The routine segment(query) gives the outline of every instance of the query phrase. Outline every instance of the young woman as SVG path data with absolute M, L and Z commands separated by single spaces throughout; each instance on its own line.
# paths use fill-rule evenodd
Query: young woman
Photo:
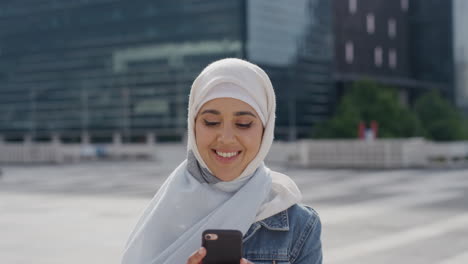
M 187 159 L 175 169 L 158 191 L 143 214 L 129 238 L 123 257 L 122 264 L 199 264 L 206 255 L 206 249 L 200 248 L 202 232 L 207 229 L 237 229 L 243 233 L 243 258 L 240 263 L 282 263 L 309 264 L 322 263 L 321 234 L 321 224 L 317 213 L 310 208 L 299 204 L 301 193 L 293 181 L 286 175 L 270 170 L 263 162 L 272 144 L 275 124 L 275 94 L 271 83 L 266 73 L 256 65 L 239 59 L 224 59 L 215 62 L 206 67 L 193 83 L 190 94 L 188 110 L 188 152 Z

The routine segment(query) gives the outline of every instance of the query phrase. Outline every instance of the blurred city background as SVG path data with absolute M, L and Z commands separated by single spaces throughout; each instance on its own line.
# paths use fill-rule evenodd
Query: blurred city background
M 243 58 L 259 65 L 270 75 L 277 96 L 276 140 L 267 159 L 267 165 L 292 177 L 302 189 L 305 203 L 317 209 L 323 221 L 324 263 L 432 263 L 443 264 L 468 263 L 468 54 L 468 1 L 464 0 L 177 0 L 0 0 L 0 263 L 118 263 L 127 237 L 143 209 L 165 178 L 185 157 L 187 104 L 191 83 L 206 65 L 215 60 L 227 57 Z

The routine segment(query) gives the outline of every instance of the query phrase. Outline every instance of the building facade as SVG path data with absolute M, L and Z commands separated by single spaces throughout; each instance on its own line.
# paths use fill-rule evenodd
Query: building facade
M 407 1 L 363 0 L 334 0 L 334 6 L 335 58 L 335 79 L 340 95 L 356 81 L 364 79 L 371 79 L 387 85 L 402 87 L 401 93 L 406 98 L 406 88 L 414 83 L 410 76 L 408 31 L 409 17 L 409 6 Z
M 355 81 L 363 79 L 372 79 L 382 84 L 398 88 L 402 103 L 410 103 L 421 94 L 431 89 L 436 89 L 442 92 L 450 101 L 454 99 L 453 69 L 454 62 L 453 58 L 452 11 L 451 1 L 441 0 L 397 0 L 393 1 L 379 0 L 334 0 L 334 21 L 336 65 L 335 80 L 340 94 Z
M 430 83 L 433 88 L 437 89 L 451 101 L 454 102 L 455 98 L 454 75 L 454 55 L 453 42 L 454 36 L 453 25 L 452 0 L 445 1 L 439 0 L 410 0 L 410 24 L 411 34 L 409 39 L 410 45 L 411 72 L 414 79 L 418 80 L 425 83 Z
M 468 2 L 463 0 L 453 0 L 453 5 L 452 9 L 453 15 L 454 49 L 455 71 L 455 76 L 456 100 L 457 106 L 464 110 L 468 114 L 468 30 L 465 28 L 468 23 Z
M 269 73 L 278 96 L 277 123 L 277 137 L 285 139 L 307 136 L 313 124 L 327 117 L 333 92 L 331 79 L 333 48 L 330 16 L 331 8 L 327 0 L 301 0 L 293 4 L 273 3 L 257 0 L 224 0 L 214 1 L 182 0 L 162 1 L 138 0 L 134 1 L 106 0 L 35 1 L 20 0 L 0 2 L 0 113 L 0 133 L 5 140 L 21 140 L 26 136 L 34 140 L 47 140 L 54 134 L 67 143 L 86 139 L 92 142 L 106 142 L 116 134 L 123 135 L 124 141 L 141 141 L 149 133 L 155 133 L 159 139 L 181 139 L 186 133 L 186 112 L 190 87 L 193 80 L 206 65 L 215 60 L 227 57 L 245 58 L 260 65 Z
M 279 136 L 285 139 L 294 140 L 298 137 L 310 137 L 313 125 L 329 117 L 335 94 L 332 79 L 334 52 L 333 47 L 333 34 L 331 22 L 331 2 L 326 0 L 297 0 L 292 4 L 286 1 L 250 0 L 247 4 L 247 27 L 246 58 L 262 66 L 270 75 L 277 94 L 277 126 L 276 130 Z
M 365 75 L 371 76 L 376 79 L 381 78 L 399 78 L 403 79 L 409 77 L 408 44 L 408 8 L 403 1 L 367 0 L 334 0 L 334 25 L 335 39 L 336 71 L 338 80 L 351 80 L 358 79 Z

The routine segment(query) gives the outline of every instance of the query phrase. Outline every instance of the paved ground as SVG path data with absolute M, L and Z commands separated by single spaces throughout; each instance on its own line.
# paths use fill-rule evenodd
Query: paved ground
M 420 264 L 468 264 L 468 169 L 444 170 L 357 171 L 353 170 L 308 170 L 288 169 L 277 167 L 278 171 L 287 172 L 297 182 L 304 194 L 304 202 L 315 208 L 319 213 L 323 223 L 324 263 L 370 264 L 405 263 Z M 3 175 L 0 180 L 0 264 L 98 263 L 107 264 L 118 263 L 126 239 L 141 211 L 174 166 L 178 163 L 177 158 L 172 162 L 93 162 L 83 164 L 52 166 L 3 166 Z

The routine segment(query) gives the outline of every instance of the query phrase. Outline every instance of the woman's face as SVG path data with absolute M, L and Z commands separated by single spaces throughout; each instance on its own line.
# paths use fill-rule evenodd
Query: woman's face
M 238 177 L 247 166 L 254 158 L 258 152 L 260 147 L 263 133 L 263 125 L 255 110 L 248 104 L 242 101 L 231 98 L 218 98 L 209 101 L 202 106 L 196 117 L 195 124 L 195 136 L 199 152 L 204 161 L 214 175 L 223 181 L 231 181 Z

